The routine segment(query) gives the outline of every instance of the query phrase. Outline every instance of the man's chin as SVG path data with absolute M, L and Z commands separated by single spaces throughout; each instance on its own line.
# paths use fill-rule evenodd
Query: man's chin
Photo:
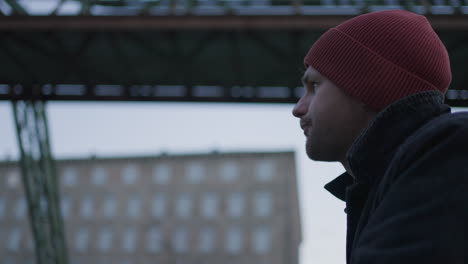
M 306 148 L 306 153 L 310 160 L 317 161 L 322 161 L 319 155 L 316 155 L 318 154 Z
M 318 154 L 316 150 L 316 148 L 315 150 L 307 140 L 305 148 L 307 156 L 309 157 L 309 159 L 316 161 L 320 161 L 320 155 L 316 155 Z
M 325 162 L 336 161 L 336 159 L 332 157 L 331 153 L 327 153 L 326 151 L 322 151 L 322 150 L 316 147 L 314 148 L 311 144 L 307 143 L 306 144 L 306 153 L 309 158 L 310 159 L 316 161 L 323 161 Z

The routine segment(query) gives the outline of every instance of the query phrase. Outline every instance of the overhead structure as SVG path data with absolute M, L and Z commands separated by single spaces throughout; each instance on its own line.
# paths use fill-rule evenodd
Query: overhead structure
M 121 0 L 71 1 L 53 1 L 48 10 L 41 9 L 34 14 L 34 6 L 20 5 L 18 1 L 9 0 L 9 14 L 0 18 L 0 61 L 0 100 L 17 100 L 21 99 L 42 100 L 168 101 L 249 102 L 293 103 L 301 96 L 300 79 L 303 69 L 302 60 L 309 47 L 326 29 L 362 12 L 399 8 L 404 8 L 426 15 L 448 48 L 452 63 L 453 79 L 446 101 L 453 106 L 468 106 L 468 68 L 464 66 L 468 56 L 468 1 L 388 1 L 238 0 L 223 1 L 197 0 L 164 0 L 127 1 Z M 28 10 L 32 16 L 25 16 Z

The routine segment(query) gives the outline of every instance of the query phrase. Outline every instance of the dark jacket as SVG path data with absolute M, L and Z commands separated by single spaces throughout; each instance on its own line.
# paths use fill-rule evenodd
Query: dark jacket
M 347 224 L 347 263 L 358 264 L 412 264 L 443 263 L 455 264 L 468 263 L 468 113 L 452 113 L 448 105 L 443 104 L 443 95 L 439 92 L 431 91 L 416 94 L 402 99 L 392 104 L 380 113 L 354 142 L 348 153 L 348 160 L 355 179 L 346 172 L 325 186 L 332 194 L 346 202 Z

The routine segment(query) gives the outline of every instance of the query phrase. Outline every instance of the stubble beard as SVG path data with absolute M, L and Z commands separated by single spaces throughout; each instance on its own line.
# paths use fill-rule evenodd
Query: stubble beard
M 333 155 L 327 147 L 323 146 L 323 142 L 321 142 L 317 140 L 315 140 L 309 136 L 307 136 L 306 141 L 305 147 L 307 156 L 312 160 L 316 161 L 320 161 L 327 162 L 338 161 L 333 156 Z
M 312 139 L 308 136 L 307 136 L 305 144 L 305 147 L 306 153 L 309 158 L 310 159 L 315 161 L 319 161 L 318 158 L 317 153 L 315 153 L 316 149 L 314 149 L 314 144 L 312 143 Z

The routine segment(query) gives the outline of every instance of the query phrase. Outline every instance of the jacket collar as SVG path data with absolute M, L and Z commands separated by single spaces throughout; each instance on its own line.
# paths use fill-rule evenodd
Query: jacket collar
M 444 113 L 450 113 L 451 109 L 448 105 L 443 104 L 444 98 L 443 94 L 437 91 L 425 91 L 401 99 L 393 103 L 377 114 L 366 129 L 365 128 L 351 146 L 347 154 L 348 161 L 355 178 L 346 172 L 342 174 L 325 186 L 328 191 L 338 198 L 344 201 L 345 199 L 346 188 L 354 182 L 358 182 L 366 184 L 371 184 L 384 174 L 390 162 L 398 148 L 412 133 L 429 120 Z

